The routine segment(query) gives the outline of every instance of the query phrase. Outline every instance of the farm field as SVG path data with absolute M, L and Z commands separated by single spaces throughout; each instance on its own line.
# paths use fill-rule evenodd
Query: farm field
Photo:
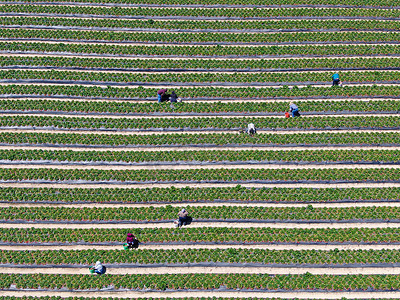
M 145 300 L 180 299 L 185 300 L 400 299 L 400 5 L 394 1 L 358 0 L 229 0 L 2 0 L 0 9 L 0 300 L 63 300 L 136 299 Z M 157 103 L 157 91 L 163 88 L 173 91 L 184 101 Z M 173 222 L 184 207 L 193 219 L 188 226 L 176 227 Z M 124 249 L 128 233 L 133 233 L 140 242 L 139 249 Z M 108 270 L 104 275 L 91 274 L 89 268 L 100 260 Z M 301 117 L 284 117 L 292 102 L 299 106 Z M 257 133 L 253 137 L 244 132 L 250 122 L 256 125 Z M 344 86 L 332 86 L 333 73 L 338 73 Z

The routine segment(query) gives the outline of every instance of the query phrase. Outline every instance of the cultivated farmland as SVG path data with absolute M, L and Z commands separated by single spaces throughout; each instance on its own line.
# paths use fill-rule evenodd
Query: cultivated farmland
M 400 4 L 386 0 L 229 0 L 2 0 L 0 8 L 0 300 L 183 299 L 187 300 L 260 299 L 400 299 Z M 157 91 L 163 88 L 173 91 L 184 101 L 157 103 Z M 191 224 L 178 228 L 172 223 L 184 207 L 193 219 Z M 140 242 L 139 249 L 123 249 L 128 232 L 135 234 Z M 108 269 L 104 275 L 90 274 L 89 268 L 100 260 Z M 301 117 L 284 117 L 292 102 L 299 106 Z M 250 122 L 256 125 L 257 133 L 253 137 L 244 132 Z M 344 86 L 332 86 L 333 73 L 338 73 Z

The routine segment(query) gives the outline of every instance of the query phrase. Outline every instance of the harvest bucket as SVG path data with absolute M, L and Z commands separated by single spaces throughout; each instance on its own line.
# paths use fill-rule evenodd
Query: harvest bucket
M 93 268 L 89 268 L 90 273 L 93 274 L 95 273 L 95 270 Z
M 123 244 L 124 250 L 129 250 L 129 248 L 128 244 L 124 243 L 126 244 Z

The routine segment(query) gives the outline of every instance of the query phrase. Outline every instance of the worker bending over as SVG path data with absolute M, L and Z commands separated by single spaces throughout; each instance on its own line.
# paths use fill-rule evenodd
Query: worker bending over
M 292 113 L 292 117 L 300 117 L 299 109 L 297 105 L 292 102 L 291 104 L 290 102 L 290 112 Z

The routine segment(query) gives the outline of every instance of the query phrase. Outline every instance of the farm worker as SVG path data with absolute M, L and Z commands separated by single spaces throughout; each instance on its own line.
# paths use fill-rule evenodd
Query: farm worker
M 161 89 L 157 92 L 158 98 L 158 103 L 161 103 L 163 99 L 163 98 L 165 95 L 167 91 L 167 89 Z
M 106 270 L 106 267 L 103 266 L 100 261 L 97 261 L 94 267 L 93 268 L 95 272 L 95 273 L 100 275 L 105 274 Z
M 253 135 L 256 134 L 256 128 L 254 124 L 252 123 L 250 123 L 250 125 L 249 123 L 246 131 L 249 135 Z
M 129 248 L 138 248 L 139 244 L 139 242 L 137 238 L 131 233 L 129 233 L 128 232 L 126 241 L 127 243 Z
M 292 102 L 291 104 L 290 102 L 290 112 L 292 113 L 292 117 L 300 117 L 299 110 L 298 106 Z
M 333 73 L 332 79 L 333 83 L 332 81 L 332 86 L 336 86 L 334 85 L 339 86 L 341 83 L 339 78 L 339 74 L 335 73 L 334 75 Z
M 184 209 L 182 209 L 178 214 L 179 219 L 178 222 L 178 227 L 181 227 L 183 225 L 187 225 L 188 219 L 188 212 Z
M 177 102 L 178 97 L 176 93 L 174 92 L 176 91 L 172 91 L 170 99 L 171 103 L 173 103 Z

